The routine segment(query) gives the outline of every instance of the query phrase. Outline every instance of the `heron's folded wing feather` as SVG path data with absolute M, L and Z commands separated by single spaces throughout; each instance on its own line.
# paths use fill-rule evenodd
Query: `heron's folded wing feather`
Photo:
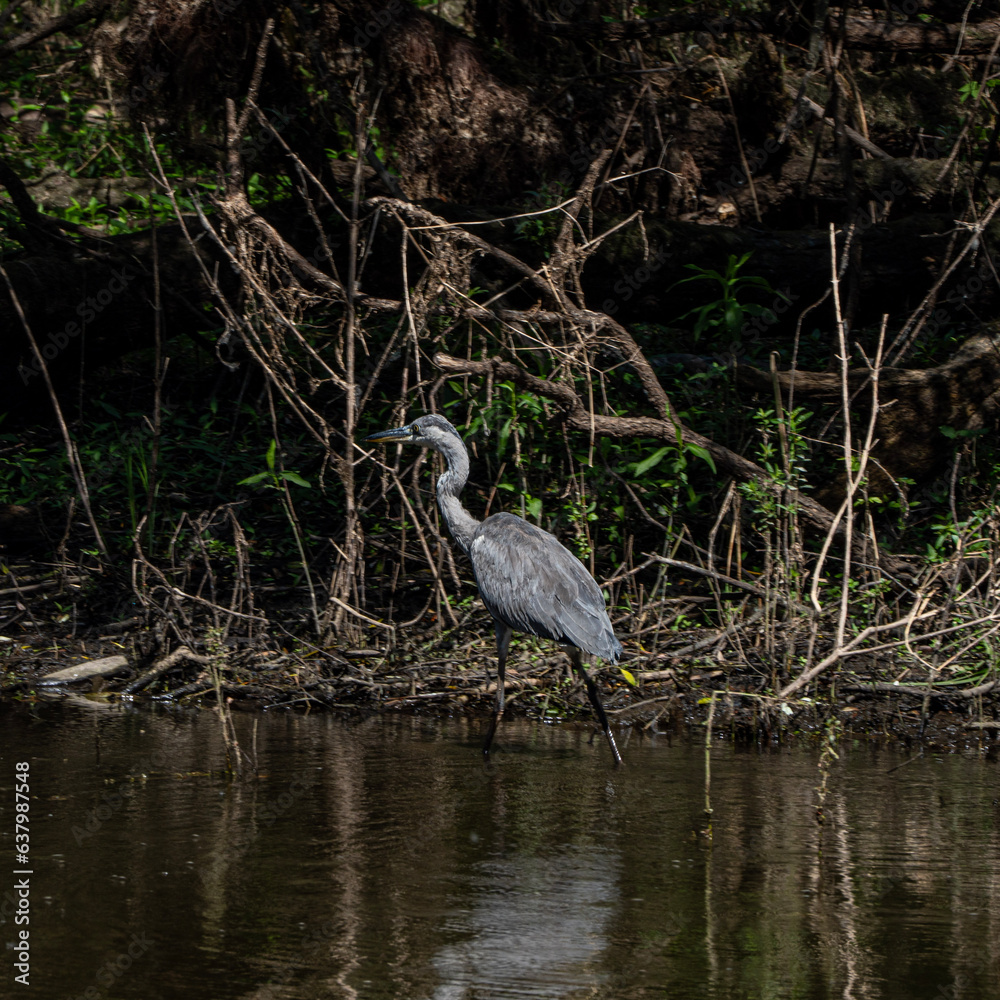
M 470 549 L 470 556 L 483 601 L 492 616 L 517 630 L 576 646 L 589 653 L 616 663 L 622 648 L 613 632 L 601 590 L 583 564 L 552 535 L 510 514 L 499 514 L 488 518 L 477 530 Z

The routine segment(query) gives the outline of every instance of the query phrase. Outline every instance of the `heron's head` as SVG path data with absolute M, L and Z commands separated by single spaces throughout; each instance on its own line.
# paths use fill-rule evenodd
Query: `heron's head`
M 443 417 L 436 415 L 425 415 L 402 427 L 377 432 L 368 436 L 364 440 L 368 442 L 385 442 L 408 443 L 448 452 L 455 443 L 463 444 L 461 438 L 453 425 Z

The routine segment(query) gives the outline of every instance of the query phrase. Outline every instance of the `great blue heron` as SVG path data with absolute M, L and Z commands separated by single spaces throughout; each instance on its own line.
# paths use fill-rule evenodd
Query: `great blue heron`
M 504 683 L 509 644 L 514 629 L 564 644 L 587 689 L 588 695 L 617 763 L 622 762 L 595 684 L 583 667 L 581 650 L 615 664 L 623 651 L 608 616 L 602 592 L 582 562 L 549 533 L 509 513 L 496 513 L 479 523 L 457 499 L 469 476 L 468 450 L 454 426 L 440 415 L 425 415 L 402 427 L 369 434 L 365 441 L 409 443 L 438 450 L 444 458 L 448 468 L 437 480 L 438 505 L 453 537 L 470 560 L 483 602 L 495 621 L 498 656 L 498 677 L 496 701 L 482 752 L 488 757 L 496 729 L 504 710 Z

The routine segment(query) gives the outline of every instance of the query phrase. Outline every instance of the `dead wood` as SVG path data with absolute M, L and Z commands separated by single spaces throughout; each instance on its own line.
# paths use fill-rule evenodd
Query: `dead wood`
M 1000 29 L 1000 19 L 989 18 L 964 24 L 930 24 L 915 20 L 884 20 L 873 18 L 848 16 L 845 20 L 845 42 L 848 47 L 870 51 L 893 52 L 941 52 L 977 55 L 989 52 Z M 836 20 L 840 13 L 831 10 L 831 20 Z
M 113 0 L 87 0 L 82 4 L 48 20 L 0 45 L 0 60 L 49 37 L 58 32 L 67 31 L 100 16 L 112 6 Z
M 969 55 L 989 52 L 1000 27 L 1000 20 L 993 18 L 967 24 L 932 25 L 917 21 L 854 16 L 842 17 L 842 11 L 831 8 L 827 20 L 828 29 L 837 34 L 842 23 L 844 44 L 848 48 L 886 52 L 956 52 Z M 681 11 L 661 17 L 623 21 L 541 21 L 541 27 L 550 34 L 558 37 L 578 39 L 598 39 L 613 43 L 654 38 L 694 31 L 716 36 L 731 34 L 787 34 L 792 26 L 783 12 L 774 13 L 764 10 L 749 16 L 710 16 L 695 12 Z
M 213 657 L 195 653 L 183 644 L 156 662 L 153 666 L 131 681 L 122 690 L 122 694 L 133 694 L 149 686 L 160 677 L 171 670 L 182 662 L 191 662 L 205 667 L 213 662 Z
M 948 362 L 929 369 L 882 368 L 879 374 L 879 402 L 872 455 L 877 464 L 871 471 L 870 488 L 880 495 L 900 489 L 896 481 L 902 477 L 924 483 L 940 474 L 955 449 L 956 439 L 991 426 L 1000 414 L 1000 336 L 994 328 L 969 338 Z M 773 375 L 742 363 L 734 368 L 738 386 L 767 396 L 772 393 L 774 380 L 785 395 L 794 394 L 795 401 L 839 402 L 840 374 L 835 372 L 785 371 Z M 869 369 L 855 368 L 849 374 L 850 391 L 862 421 L 870 410 Z M 815 496 L 823 504 L 835 508 L 843 497 L 842 479 L 819 490 Z

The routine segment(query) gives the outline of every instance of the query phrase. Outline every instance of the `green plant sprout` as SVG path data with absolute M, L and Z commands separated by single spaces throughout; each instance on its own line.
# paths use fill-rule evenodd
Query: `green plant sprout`
M 970 79 L 958 89 L 960 103 L 965 103 L 967 100 L 975 103 L 980 100 L 987 102 L 990 93 L 996 86 L 1000 85 L 1000 79 L 992 79 L 987 81 L 983 88 L 977 80 Z
M 240 481 L 237 485 L 255 485 L 266 484 L 266 488 L 272 488 L 284 493 L 282 483 L 292 483 L 311 489 L 311 484 L 296 472 L 277 469 L 275 461 L 277 442 L 272 438 L 265 456 L 267 470 L 250 476 Z
M 240 481 L 237 485 L 259 485 L 278 492 L 283 510 L 293 533 L 300 558 L 305 580 L 309 591 L 315 627 L 318 635 L 321 628 L 315 590 L 311 577 L 301 529 L 291 503 L 289 483 L 311 489 L 311 484 L 296 472 L 278 469 L 276 463 L 277 442 L 273 437 L 264 458 L 267 466 L 266 471 L 254 474 Z
M 757 289 L 788 302 L 788 297 L 780 292 L 776 292 L 767 280 L 759 276 L 738 274 L 752 254 L 748 252 L 738 259 L 735 255 L 729 255 L 724 274 L 695 264 L 685 264 L 684 268 L 697 272 L 690 277 L 681 279 L 673 285 L 671 289 L 694 282 L 709 282 L 719 285 L 720 297 L 702 306 L 693 308 L 678 318 L 678 322 L 692 316 L 696 317 L 693 329 L 694 338 L 696 342 L 705 334 L 710 332 L 726 335 L 723 339 L 737 335 L 748 319 L 761 316 L 771 311 L 765 306 L 755 303 L 740 303 L 740 296 L 750 289 Z

